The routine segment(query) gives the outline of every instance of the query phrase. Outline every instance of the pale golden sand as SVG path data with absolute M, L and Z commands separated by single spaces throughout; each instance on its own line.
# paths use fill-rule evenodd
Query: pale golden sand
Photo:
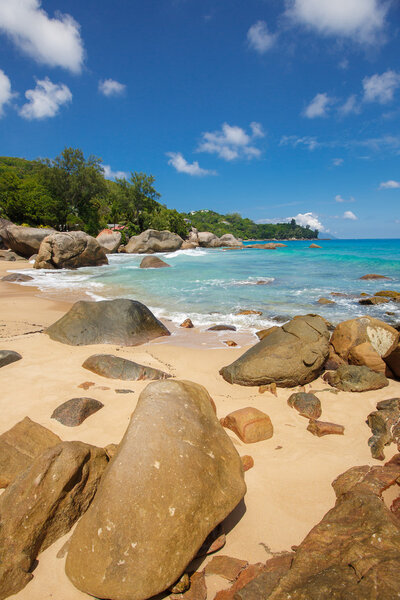
M 228 433 L 240 455 L 251 454 L 256 466 L 245 474 L 248 491 L 245 498 L 245 511 L 242 517 L 227 534 L 227 543 L 222 553 L 255 562 L 269 559 L 268 547 L 274 552 L 290 549 L 292 545 L 299 544 L 306 534 L 333 505 L 335 498 L 331 485 L 333 479 L 351 466 L 363 464 L 383 464 L 371 458 L 367 442 L 370 432 L 365 422 L 367 415 L 375 408 L 377 401 L 400 396 L 400 383 L 390 380 L 390 386 L 376 392 L 334 394 L 327 391 L 318 393 L 323 411 L 321 419 L 345 425 L 345 436 L 314 437 L 306 429 L 308 421 L 288 406 L 286 400 L 293 390 L 279 389 L 277 398 L 269 393 L 259 394 L 257 389 L 227 384 L 218 373 L 219 369 L 242 354 L 244 348 L 208 349 L 173 345 L 169 339 L 137 347 L 118 347 L 111 345 L 72 347 L 55 342 L 39 331 L 56 320 L 66 312 L 70 304 L 42 298 L 36 289 L 0 281 L 0 348 L 19 351 L 24 359 L 0 369 L 1 433 L 26 416 L 49 428 L 64 440 L 79 440 L 100 446 L 119 442 L 127 426 L 138 397 L 146 383 L 109 380 L 91 373 L 80 366 L 93 353 L 111 353 L 168 371 L 179 378 L 192 380 L 205 386 L 215 401 L 219 418 L 238 408 L 253 406 L 269 414 L 274 426 L 274 436 L 269 440 L 250 445 L 243 444 L 232 432 Z M 64 559 L 57 559 L 56 554 L 69 537 L 69 533 L 40 555 L 33 581 L 14 598 L 29 600 L 81 600 L 89 597 L 75 589 L 64 574 Z M 101 401 L 105 407 L 77 427 L 69 428 L 50 418 L 54 409 L 64 401 L 77 396 L 93 397 Z M 229 585 L 223 579 L 207 576 L 208 598 L 212 599 L 216 590 Z M 20 269 L 31 265 L 0 262 L 0 278 L 9 270 Z M 314 391 L 326 389 L 328 385 L 319 379 L 306 388 Z M 95 382 L 96 386 L 84 391 L 76 386 L 85 381 Z M 115 388 L 130 388 L 135 394 L 116 394 Z M 386 449 L 387 460 L 397 452 L 393 445 Z M 192 341 L 198 339 L 194 331 L 185 331 Z M 230 520 L 231 526 L 237 520 L 240 510 Z M 99 390 L 97 386 L 107 386 L 111 390 Z

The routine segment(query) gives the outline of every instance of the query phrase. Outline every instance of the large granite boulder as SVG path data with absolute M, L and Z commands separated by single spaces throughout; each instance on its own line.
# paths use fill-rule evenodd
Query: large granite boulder
M 80 442 L 64 442 L 47 450 L 32 463 L 0 497 L 0 600 L 22 589 L 33 577 L 31 569 L 38 554 L 67 532 L 81 515 L 85 512 L 91 502 L 108 461 L 105 450 Z
M 231 234 L 224 234 L 219 239 L 220 241 L 220 245 L 226 247 L 240 247 L 244 245 L 241 241 Z
M 219 237 L 214 234 L 210 232 L 198 232 L 197 235 L 197 240 L 199 244 L 199 246 L 204 247 L 212 248 L 217 247 L 221 247 L 221 243 Z
M 121 238 L 122 236 L 120 231 L 114 231 L 110 229 L 103 229 L 96 237 L 98 242 L 105 252 L 106 254 L 113 253 L 117 252 L 119 247 L 121 243 Z
M 367 423 L 371 430 L 373 435 L 369 438 L 368 443 L 371 449 L 372 457 L 379 460 L 384 460 L 384 446 L 389 445 L 393 442 L 396 442 L 400 451 L 400 398 L 393 398 L 378 402 L 376 406 L 377 410 L 370 413 L 367 418 Z
M 102 354 L 97 354 L 91 356 L 84 362 L 82 366 L 90 371 L 107 378 L 126 380 L 165 379 L 170 377 L 170 375 L 160 370 L 145 366 L 124 358 L 112 355 Z
M 34 269 L 55 269 L 68 268 L 72 269 L 87 266 L 96 266 L 108 264 L 108 260 L 104 251 L 96 239 L 81 231 L 76 231 L 72 232 L 55 232 L 45 238 L 41 244 L 34 265 Z
M 349 360 L 349 354 L 353 348 L 362 344 L 367 343 L 371 344 L 373 350 L 383 359 L 391 353 L 396 347 L 399 341 L 400 336 L 398 331 L 386 323 L 378 319 L 369 316 L 365 316 L 341 322 L 334 330 L 331 339 L 331 344 L 333 345 L 335 352 L 345 360 Z
M 263 385 L 275 382 L 280 387 L 292 387 L 308 383 L 318 377 L 322 370 L 329 353 L 329 332 L 324 321 L 321 317 L 313 315 L 308 315 L 294 318 L 288 323 L 277 328 L 231 364 L 221 369 L 220 373 L 227 382 L 248 386 Z
M 145 305 L 137 301 L 126 299 L 118 299 L 95 302 L 85 301 L 76 302 L 64 316 L 46 329 L 45 332 L 54 340 L 74 346 L 107 343 L 133 346 L 144 343 L 161 336 L 170 335 L 169 331 L 153 314 Z
M 204 387 L 191 382 L 170 380 L 150 383 L 141 394 L 129 426 L 103 478 L 93 503 L 73 533 L 66 563 L 66 573 L 77 588 L 91 595 L 114 600 L 144 600 L 166 590 L 177 581 L 200 548 L 208 535 L 239 503 L 246 491 L 241 460 L 231 441 L 217 420 L 210 397 Z
M 346 365 L 341 365 L 336 371 L 327 371 L 324 375 L 324 380 L 334 387 L 343 391 L 360 392 L 381 389 L 389 384 L 388 380 L 383 373 L 373 371 L 366 366 Z
M 4 227 L 1 231 L 1 236 L 4 244 L 17 254 L 27 258 L 38 252 L 41 242 L 50 234 L 54 233 L 53 229 L 26 227 L 12 224 Z
M 6 487 L 19 475 L 32 464 L 35 459 L 47 449 L 60 443 L 61 439 L 55 434 L 48 429 L 33 421 L 28 417 L 26 417 L 0 436 L 0 488 Z
M 337 498 L 335 505 L 309 533 L 297 548 L 290 568 L 279 579 L 272 589 L 258 588 L 258 595 L 253 595 L 256 579 L 242 588 L 236 600 L 245 600 L 322 600 L 330 599 L 341 600 L 393 600 L 400 596 L 400 520 L 395 514 L 395 502 L 388 508 L 382 498 L 383 491 L 392 486 L 399 488 L 397 484 L 400 480 L 400 454 L 384 466 L 368 466 L 354 467 L 338 477 L 332 484 Z
M 151 253 L 175 251 L 181 248 L 183 240 L 180 236 L 167 230 L 163 231 L 149 229 L 139 234 L 141 235 L 131 237 L 124 249 L 126 253 L 151 254 Z

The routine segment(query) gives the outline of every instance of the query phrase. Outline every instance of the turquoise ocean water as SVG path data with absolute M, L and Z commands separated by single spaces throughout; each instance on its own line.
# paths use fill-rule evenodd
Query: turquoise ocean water
M 178 324 L 189 315 L 195 325 L 205 327 L 217 322 L 232 324 L 243 330 L 256 330 L 296 315 L 317 312 L 334 323 L 366 313 L 393 323 L 400 322 L 400 304 L 392 302 L 374 307 L 358 305 L 357 296 L 362 292 L 373 293 L 382 289 L 400 290 L 400 240 L 331 240 L 318 242 L 322 249 L 309 249 L 310 241 L 286 241 L 287 247 L 274 250 L 248 249 L 238 250 L 216 249 L 196 249 L 158 255 L 172 266 L 167 269 L 139 269 L 143 255 L 109 255 L 109 265 L 95 268 L 83 268 L 73 271 L 28 271 L 35 278 L 31 282 L 49 295 L 56 292 L 72 299 L 83 298 L 97 300 L 121 297 L 136 299 L 146 304 L 160 317 L 168 317 Z M 358 278 L 367 273 L 376 273 L 388 276 L 389 280 L 362 281 Z M 252 309 L 262 311 L 262 316 L 235 316 L 239 309 Z M 335 304 L 323 306 L 316 302 L 321 296 L 335 300 Z M 350 295 L 345 297 L 332 297 L 330 292 L 339 292 Z M 257 281 L 265 281 L 267 285 L 258 285 Z

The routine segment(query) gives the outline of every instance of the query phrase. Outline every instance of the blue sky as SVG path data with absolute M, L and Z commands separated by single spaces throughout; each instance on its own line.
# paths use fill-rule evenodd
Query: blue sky
M 256 221 L 274 222 L 292 218 L 340 237 L 400 237 L 400 7 L 397 0 L 150 0 L 67 0 L 0 0 L 0 124 L 1 154 L 29 158 L 56 156 L 67 145 L 101 157 L 108 176 L 138 171 L 154 174 L 164 204 L 181 211 L 210 208 L 222 213 L 235 211 Z

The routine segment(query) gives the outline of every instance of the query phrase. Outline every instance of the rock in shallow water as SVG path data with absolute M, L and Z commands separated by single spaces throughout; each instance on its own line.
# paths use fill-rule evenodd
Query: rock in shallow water
M 74 346 L 106 343 L 132 346 L 145 343 L 157 337 L 171 335 L 168 330 L 153 314 L 145 305 L 137 301 L 126 299 L 118 299 L 95 302 L 83 301 L 76 302 L 68 312 L 59 320 L 47 328 L 45 332 L 54 340 Z
M 199 549 L 207 536 L 236 506 L 246 491 L 240 457 L 216 418 L 210 397 L 203 387 L 191 382 L 170 380 L 150 383 L 141 394 L 129 426 L 115 456 L 107 469 L 93 503 L 78 525 L 72 537 L 66 564 L 67 575 L 78 589 L 95 596 L 115 600 L 143 600 L 166 590 L 176 582 Z
M 273 331 L 234 362 L 220 370 L 220 373 L 227 382 L 248 386 L 269 384 L 274 382 L 280 387 L 292 387 L 305 384 L 313 380 L 320 374 L 329 352 L 329 332 L 323 319 L 318 316 L 307 315 L 300 317 L 296 317 L 288 323 Z
M 172 376 L 160 370 L 145 366 L 123 358 L 112 355 L 102 354 L 97 354 L 89 357 L 83 364 L 83 368 L 87 369 L 97 374 L 108 378 L 126 380 L 165 379 Z
M 170 265 L 165 262 L 158 257 L 154 256 L 148 256 L 144 257 L 140 264 L 140 268 L 144 269 L 147 268 L 163 268 L 170 267 Z

